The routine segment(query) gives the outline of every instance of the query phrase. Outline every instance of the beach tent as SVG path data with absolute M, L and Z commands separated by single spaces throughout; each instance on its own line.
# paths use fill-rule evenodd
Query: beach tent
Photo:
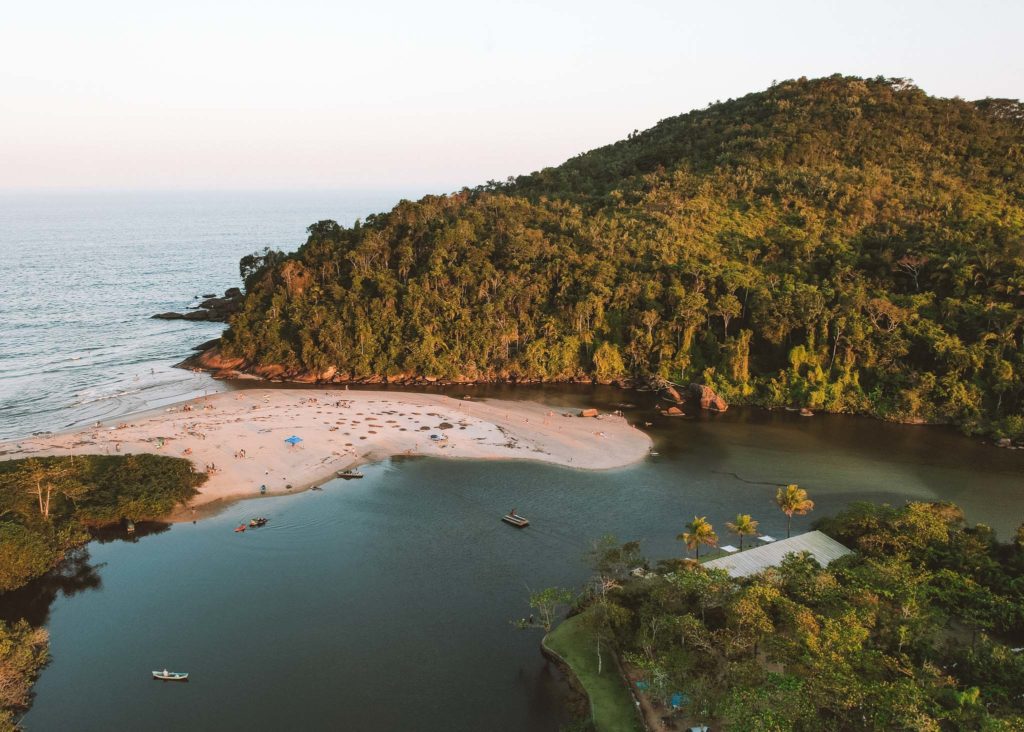
M 302 438 L 297 436 L 293 435 L 285 439 L 285 443 L 286 442 L 293 446 L 302 441 Z

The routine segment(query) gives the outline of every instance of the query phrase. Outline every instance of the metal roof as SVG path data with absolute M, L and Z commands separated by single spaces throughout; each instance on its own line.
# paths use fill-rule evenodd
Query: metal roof
M 818 530 L 803 534 L 705 562 L 702 567 L 724 569 L 733 577 L 744 577 L 759 573 L 766 568 L 779 565 L 787 554 L 807 551 L 823 566 L 827 566 L 831 561 L 854 552 Z

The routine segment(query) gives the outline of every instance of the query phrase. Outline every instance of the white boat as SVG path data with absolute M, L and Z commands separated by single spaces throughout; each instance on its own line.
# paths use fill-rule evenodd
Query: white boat
M 152 671 L 152 675 L 154 679 L 169 681 L 187 681 L 189 674 L 184 672 L 171 672 L 166 669 L 159 671 Z

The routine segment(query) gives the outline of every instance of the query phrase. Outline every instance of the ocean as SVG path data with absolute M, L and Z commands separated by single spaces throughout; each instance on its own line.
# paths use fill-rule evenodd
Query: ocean
M 56 431 L 99 419 L 108 419 L 220 387 L 207 376 L 173 368 L 196 345 L 221 334 L 223 323 L 152 320 L 152 314 L 194 306 L 200 296 L 241 285 L 237 264 L 243 255 L 268 247 L 292 251 L 304 242 L 306 226 L 329 218 L 348 225 L 369 214 L 388 210 L 403 197 L 414 197 L 410 191 L 364 193 L 316 192 L 0 193 L 0 256 L 4 275 L 0 280 L 0 440 L 42 431 Z

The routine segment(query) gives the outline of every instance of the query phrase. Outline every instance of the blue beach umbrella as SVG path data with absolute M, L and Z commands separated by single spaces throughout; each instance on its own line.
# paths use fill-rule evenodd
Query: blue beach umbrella
M 302 441 L 302 438 L 297 436 L 293 435 L 285 439 L 285 442 L 287 442 L 293 446 Z

